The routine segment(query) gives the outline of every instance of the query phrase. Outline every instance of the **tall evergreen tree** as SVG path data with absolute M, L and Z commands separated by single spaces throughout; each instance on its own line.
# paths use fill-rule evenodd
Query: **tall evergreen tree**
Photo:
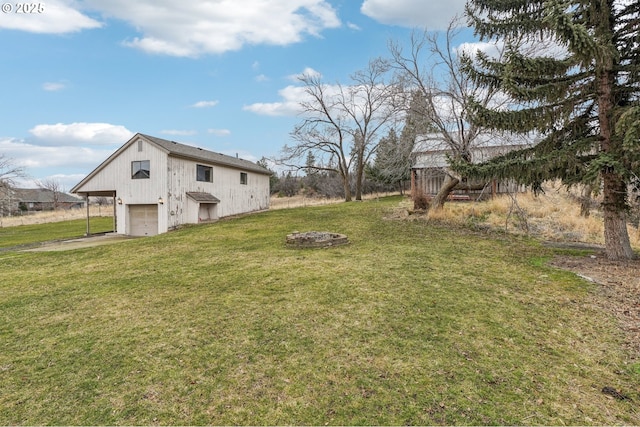
M 391 129 L 388 134 L 379 141 L 378 147 L 375 160 L 372 166 L 368 165 L 366 172 L 367 176 L 376 181 L 386 184 L 398 185 L 399 190 L 403 193 L 403 182 L 410 179 L 410 155 L 412 146 L 403 145 L 395 129 Z
M 538 188 L 543 181 L 558 178 L 569 185 L 579 183 L 602 183 L 606 253 L 610 259 L 628 259 L 636 257 L 630 245 L 626 224 L 627 186 L 637 174 L 640 162 L 640 78 L 638 57 L 640 48 L 640 3 L 618 0 L 469 0 L 466 13 L 477 35 L 484 41 L 504 41 L 507 50 L 500 60 L 479 52 L 474 59 L 466 58 L 465 69 L 473 79 L 488 89 L 499 89 L 520 105 L 509 109 L 488 107 L 479 103 L 473 104 L 472 121 L 482 126 L 504 131 L 520 133 L 533 132 L 542 136 L 541 142 L 532 148 L 510 153 L 478 166 L 459 162 L 453 166 L 464 174 L 481 178 L 512 178 Z
M 411 93 L 411 97 L 404 121 L 404 125 L 401 133 L 400 138 L 402 144 L 413 149 L 418 137 L 437 131 L 437 127 L 435 127 L 429 117 L 425 112 L 428 108 L 425 96 L 422 90 L 416 90 Z
M 279 182 L 279 178 L 277 174 L 271 169 L 269 165 L 269 160 L 265 157 L 263 157 L 255 163 L 267 169 L 271 172 L 270 177 L 269 184 L 270 182 L 270 192 L 272 195 L 274 191 L 277 187 Z

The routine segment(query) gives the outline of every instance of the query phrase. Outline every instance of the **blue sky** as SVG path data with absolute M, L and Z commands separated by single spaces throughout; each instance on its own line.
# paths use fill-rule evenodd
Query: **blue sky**
M 321 74 L 327 83 L 347 83 L 349 75 L 362 68 L 374 57 L 387 55 L 388 40 L 407 42 L 412 28 L 443 30 L 454 15 L 463 13 L 464 0 L 243 0 L 135 0 L 57 0 L 31 4 L 42 6 L 31 13 L 18 13 L 19 2 L 4 2 L 0 14 L 0 65 L 0 152 L 25 168 L 29 178 L 20 184 L 33 187 L 36 180 L 56 179 L 67 191 L 138 131 L 144 133 L 256 161 L 263 156 L 276 156 L 284 145 L 291 142 L 288 135 L 299 120 L 296 109 L 302 89 L 294 77 L 310 69 Z

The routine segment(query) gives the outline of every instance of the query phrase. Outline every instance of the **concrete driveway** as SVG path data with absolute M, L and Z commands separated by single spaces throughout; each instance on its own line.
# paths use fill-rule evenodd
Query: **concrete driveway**
M 63 251 L 84 248 L 93 247 L 122 242 L 136 238 L 135 237 L 113 234 L 107 234 L 103 235 L 99 235 L 67 240 L 43 243 L 42 245 L 34 248 L 24 249 L 24 251 L 29 252 Z

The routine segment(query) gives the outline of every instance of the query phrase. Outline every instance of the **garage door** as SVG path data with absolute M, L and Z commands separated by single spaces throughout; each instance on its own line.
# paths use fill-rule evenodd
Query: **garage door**
M 158 209 L 157 205 L 129 205 L 129 219 L 130 229 L 129 234 L 133 236 L 152 236 L 158 234 Z

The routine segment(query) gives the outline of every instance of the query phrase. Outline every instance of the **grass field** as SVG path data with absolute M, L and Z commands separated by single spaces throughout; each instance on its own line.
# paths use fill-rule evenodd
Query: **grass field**
M 0 425 L 280 424 L 330 425 L 379 424 L 640 424 L 640 366 L 624 354 L 614 319 L 591 303 L 595 287 L 572 274 L 545 266 L 553 252 L 526 238 L 442 228 L 425 221 L 384 220 L 400 201 L 399 197 L 372 201 L 272 211 L 108 246 L 62 252 L 38 253 L 0 252 Z M 293 231 L 330 231 L 347 234 L 352 244 L 324 250 L 295 250 L 284 247 L 285 235 Z M 615 388 L 633 400 L 617 400 L 601 392 L 604 386 Z

